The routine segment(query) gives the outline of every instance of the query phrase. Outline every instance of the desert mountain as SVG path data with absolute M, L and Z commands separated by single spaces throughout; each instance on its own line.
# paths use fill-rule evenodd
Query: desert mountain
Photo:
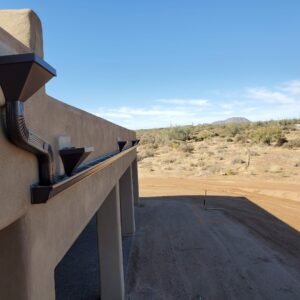
M 248 123 L 251 121 L 247 119 L 242 117 L 231 117 L 233 118 L 229 118 L 225 120 L 222 120 L 214 122 L 211 124 L 221 125 L 225 124 L 238 123 Z

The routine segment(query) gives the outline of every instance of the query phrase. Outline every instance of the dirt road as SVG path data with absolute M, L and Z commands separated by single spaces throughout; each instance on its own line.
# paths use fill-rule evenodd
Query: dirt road
M 140 190 L 141 196 L 158 196 L 181 195 L 204 195 L 206 189 L 209 195 L 217 195 L 240 196 L 247 197 L 247 199 L 264 209 L 284 222 L 294 228 L 300 231 L 300 182 L 287 182 L 270 180 L 266 180 L 266 177 L 258 178 L 250 178 L 239 176 L 234 176 L 196 177 L 192 177 L 140 176 Z
M 221 299 L 268 299 L 272 300 L 281 299 L 300 299 L 300 239 L 299 232 L 247 199 L 239 197 L 211 196 L 206 199 L 208 209 L 203 209 L 203 198 L 186 196 L 144 198 L 136 211 L 137 230 L 132 249 L 127 282 L 127 291 L 128 299 L 161 299 L 165 300 L 188 299 L 216 300 Z M 141 192 L 146 193 L 143 187 Z M 179 190 L 183 185 L 178 185 Z

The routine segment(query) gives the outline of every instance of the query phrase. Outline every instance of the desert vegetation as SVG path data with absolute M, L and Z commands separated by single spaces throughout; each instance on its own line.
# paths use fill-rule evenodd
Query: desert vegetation
M 146 130 L 138 130 L 137 134 L 141 141 L 138 156 L 140 172 L 156 175 L 163 174 L 181 176 L 202 176 L 219 175 L 226 176 L 235 175 L 260 176 L 290 178 L 296 178 L 300 173 L 300 123 L 300 119 L 292 119 L 279 121 L 235 123 L 225 124 L 210 124 L 191 126 L 178 126 L 166 128 Z

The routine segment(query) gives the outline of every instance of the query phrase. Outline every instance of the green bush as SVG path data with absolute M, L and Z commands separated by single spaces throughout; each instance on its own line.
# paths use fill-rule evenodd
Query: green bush
M 198 141 L 202 141 L 206 139 L 211 137 L 211 131 L 210 131 L 206 129 L 203 129 L 205 130 L 201 130 L 198 134 L 197 137 Z
M 288 142 L 284 134 L 288 134 L 292 131 L 296 131 L 295 124 L 300 124 L 300 119 L 290 119 L 292 120 L 269 121 L 261 122 L 263 121 L 248 123 L 222 124 L 222 125 L 209 124 L 193 126 L 176 126 L 167 128 L 163 128 L 146 130 L 139 130 L 137 133 L 138 138 L 141 140 L 140 144 L 145 145 L 145 144 L 168 145 L 173 148 L 180 147 L 181 143 L 191 140 L 197 142 L 201 142 L 218 136 L 227 139 L 227 141 L 233 141 L 241 143 L 249 143 L 282 146 L 290 148 L 298 147 L 296 142 Z
M 254 129 L 251 135 L 252 140 L 256 143 L 266 144 L 267 145 L 271 145 L 272 142 L 276 142 L 281 139 L 283 140 L 284 136 L 282 130 L 279 126 L 275 126 L 271 125 L 272 126 L 262 127 L 258 127 L 255 131 Z
M 175 126 L 177 127 L 172 127 L 170 128 L 168 133 L 170 141 L 171 140 L 173 140 L 186 141 L 191 139 L 192 130 L 191 126 Z

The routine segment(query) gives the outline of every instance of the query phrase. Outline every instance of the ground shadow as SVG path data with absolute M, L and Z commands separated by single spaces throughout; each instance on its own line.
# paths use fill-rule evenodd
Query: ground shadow
M 294 289 L 293 280 L 300 278 L 300 240 L 299 232 L 244 197 L 212 196 L 166 196 L 162 197 L 142 197 L 136 211 L 137 231 L 134 240 L 123 240 L 124 263 L 126 271 L 129 259 L 127 282 L 127 296 L 131 299 L 201 299 L 246 299 L 272 299 L 283 299 L 294 299 L 300 297 L 300 292 Z M 100 299 L 100 279 L 97 246 L 96 220 L 93 218 L 57 267 L 55 271 L 56 299 Z M 254 278 L 258 272 L 262 274 L 265 284 L 258 286 Z M 267 286 L 273 283 L 281 286 L 272 293 Z M 288 279 L 284 271 L 290 267 L 294 276 Z M 264 254 L 270 250 L 272 253 L 271 258 Z M 283 284 L 280 273 L 287 278 Z M 272 273 L 277 274 L 275 279 L 270 277 Z M 239 277 L 235 278 L 232 273 L 238 273 Z M 203 206 L 206 199 L 206 208 Z
M 141 198 L 140 205 L 136 210 L 137 230 L 131 253 L 130 265 L 127 281 L 127 295 L 131 300 L 140 299 L 270 299 L 300 299 L 300 239 L 299 232 L 244 197 L 214 196 L 200 196 L 177 196 L 147 197 Z
M 100 276 L 98 253 L 98 245 L 97 234 L 96 217 L 93 217 L 89 223 L 57 266 L 55 270 L 55 280 L 56 300 L 93 300 L 100 299 Z M 122 241 L 124 269 L 124 275 L 126 275 L 128 266 L 129 254 L 132 238 L 128 237 L 124 237 Z
M 141 197 L 141 203 L 148 201 L 173 200 L 182 202 L 183 201 L 190 201 L 195 204 L 201 206 L 204 210 L 204 202 L 207 209 L 220 209 L 223 213 L 241 223 L 241 224 L 246 226 L 256 234 L 262 237 L 271 243 L 274 248 L 285 251 L 298 258 L 300 258 L 300 233 L 298 231 L 268 212 L 245 197 L 222 196 L 216 195 L 205 196 L 193 195 L 181 195 L 178 196 Z

